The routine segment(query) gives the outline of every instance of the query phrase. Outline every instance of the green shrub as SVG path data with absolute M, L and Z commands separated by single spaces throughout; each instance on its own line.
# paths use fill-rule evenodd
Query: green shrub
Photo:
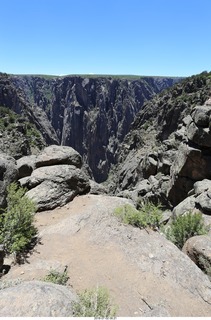
M 65 285 L 66 285 L 69 278 L 68 274 L 67 273 L 67 266 L 63 272 L 59 272 L 55 270 L 50 270 L 49 274 L 47 274 L 43 280 L 43 281 L 47 282 L 51 282 L 56 284 Z
M 20 257 L 24 253 L 35 238 L 37 231 L 33 224 L 34 217 L 34 213 L 36 209 L 35 205 L 32 200 L 28 199 L 25 195 L 26 189 L 19 187 L 16 183 L 12 183 L 7 189 L 8 193 L 7 198 L 7 207 L 0 216 L 0 242 L 4 245 L 6 253 L 11 254 L 11 253 L 15 254 L 16 258 Z
M 187 240 L 191 237 L 195 236 L 196 235 L 202 235 L 207 233 L 208 231 L 204 224 L 202 214 L 198 213 L 193 213 L 189 212 L 181 216 L 176 217 L 173 221 L 166 229 L 164 232 L 168 240 L 172 241 L 180 250 L 183 246 L 186 241 Z
M 121 207 L 115 209 L 115 210 L 114 214 L 121 219 L 123 223 L 130 224 L 133 226 L 141 228 L 146 228 L 147 226 L 153 228 L 157 228 L 160 226 L 160 222 L 162 217 L 162 213 L 160 205 L 155 205 L 149 201 L 145 201 L 139 204 L 139 210 L 135 209 L 132 205 L 127 204 Z
M 79 301 L 73 303 L 73 313 L 75 317 L 86 317 L 111 318 L 116 316 L 117 308 L 117 306 L 111 305 L 110 296 L 108 290 L 104 287 L 96 287 L 98 288 L 88 290 L 87 288 L 84 292 L 83 292 L 79 294 Z

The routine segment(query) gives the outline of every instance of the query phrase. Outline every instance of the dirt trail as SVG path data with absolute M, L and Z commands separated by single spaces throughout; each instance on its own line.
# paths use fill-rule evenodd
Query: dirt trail
M 76 291 L 100 285 L 106 286 L 109 290 L 114 301 L 119 307 L 118 316 L 206 316 L 211 315 L 211 307 L 207 305 L 191 294 L 187 294 L 187 291 L 169 282 L 169 279 L 161 276 L 155 276 L 151 269 L 142 271 L 134 259 L 129 259 L 123 248 L 115 238 L 115 233 L 113 237 L 107 236 L 107 228 L 100 229 L 101 223 L 105 216 L 100 211 L 99 221 L 95 224 L 91 220 L 91 215 L 102 209 L 95 196 L 82 196 L 76 198 L 70 203 L 61 208 L 36 214 L 36 224 L 39 230 L 41 238 L 41 242 L 25 264 L 18 266 L 12 266 L 11 270 L 5 277 L 5 279 L 22 279 L 26 280 L 41 279 L 46 275 L 51 268 L 62 271 L 67 264 L 68 268 L 68 274 L 70 278 L 68 282 Z M 110 206 L 116 206 L 115 201 L 112 204 L 110 197 L 102 197 L 101 202 L 105 200 L 104 205 L 107 210 L 111 210 Z M 116 202 L 123 203 L 123 199 L 118 199 Z M 7 259 L 4 263 L 11 263 Z M 108 226 L 112 227 L 108 221 Z

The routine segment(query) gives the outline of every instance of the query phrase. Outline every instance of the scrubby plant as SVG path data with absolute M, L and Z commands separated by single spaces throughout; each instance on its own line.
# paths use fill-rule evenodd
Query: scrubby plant
M 34 220 L 34 212 L 36 211 L 36 207 L 33 201 L 31 200 L 25 195 L 26 189 L 18 186 L 16 183 L 12 183 L 7 189 L 7 207 L 0 216 L 0 243 L 4 245 L 5 250 L 7 254 L 14 254 L 17 260 L 22 256 L 36 237 L 37 233 L 37 230 L 33 224 Z
M 162 216 L 161 206 L 158 204 L 159 205 L 154 205 L 154 204 L 148 201 L 143 201 L 139 203 L 139 210 L 135 209 L 132 205 L 127 204 L 118 208 L 115 209 L 114 214 L 121 219 L 123 223 L 130 224 L 133 226 L 141 228 L 151 227 L 149 228 L 155 229 L 159 227 Z
M 164 230 L 164 234 L 166 235 L 167 239 L 171 241 L 181 250 L 183 246 L 186 241 L 193 236 L 206 234 L 208 231 L 204 223 L 204 221 L 201 213 L 194 213 L 188 212 L 173 219 L 172 223 Z
M 63 272 L 59 272 L 59 271 L 53 269 L 44 277 L 43 281 L 47 282 L 51 282 L 56 284 L 65 285 L 66 285 L 69 278 L 68 274 L 67 273 L 67 268 L 66 266 Z
M 201 255 L 200 254 L 198 261 L 197 265 L 198 263 L 198 265 L 204 272 L 208 277 L 211 282 L 211 262 L 206 258 Z
M 111 304 L 111 301 L 109 292 L 107 288 L 103 287 L 96 287 L 98 288 L 91 289 L 87 289 L 81 293 L 79 293 L 79 301 L 73 303 L 73 313 L 75 317 L 85 317 L 106 318 L 111 318 L 115 317 L 118 309 L 117 306 Z

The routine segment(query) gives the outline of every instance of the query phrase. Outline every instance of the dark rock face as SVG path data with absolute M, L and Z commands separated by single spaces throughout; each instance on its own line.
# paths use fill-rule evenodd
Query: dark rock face
M 5 253 L 4 248 L 2 244 L 0 244 L 0 272 L 1 274 L 1 270 L 3 266 L 4 262 Z
M 59 77 L 25 76 L 9 76 L 2 81 L 2 88 L 0 82 L 0 104 L 9 108 L 18 113 L 24 113 L 29 121 L 34 124 L 41 134 L 46 144 L 59 144 L 72 147 L 82 155 L 84 162 L 88 164 L 92 171 L 94 177 L 97 182 L 101 182 L 107 179 L 111 164 L 116 162 L 116 158 L 115 154 L 118 146 L 128 132 L 131 124 L 136 114 L 142 107 L 145 101 L 149 100 L 157 93 L 173 85 L 180 78 L 139 77 L 141 78 L 93 77 L 81 77 L 77 76 Z M 29 152 L 24 154 L 28 156 Z

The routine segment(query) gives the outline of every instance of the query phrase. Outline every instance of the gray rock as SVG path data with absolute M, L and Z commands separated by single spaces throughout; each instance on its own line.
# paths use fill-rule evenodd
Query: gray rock
M 182 251 L 190 257 L 193 262 L 200 266 L 200 258 L 204 259 L 209 263 L 211 264 L 211 237 L 207 235 L 200 235 L 189 238 L 187 241 L 186 241 L 183 247 Z
M 211 180 L 205 179 L 201 180 L 203 181 L 197 181 L 194 185 L 194 191 L 196 195 L 198 195 L 208 190 L 211 190 Z
M 29 156 L 25 156 L 17 160 L 18 178 L 20 179 L 24 177 L 30 176 L 32 172 L 35 168 L 36 157 L 35 155 L 31 155 Z
M 27 187 L 31 189 L 26 194 L 30 199 L 34 200 L 37 205 L 37 210 L 39 211 L 52 209 L 58 206 L 63 205 L 72 200 L 75 196 L 79 194 L 83 194 L 89 192 L 90 188 L 89 180 L 87 176 L 79 169 L 74 166 L 70 165 L 53 165 L 35 169 L 29 179 L 25 181 Z M 24 185 L 23 180 L 22 181 L 22 185 Z
M 3 153 L 0 153 L 0 208 L 4 208 L 6 205 L 6 198 L 7 192 L 6 190 L 9 185 L 10 184 L 16 180 L 18 172 L 17 170 L 16 161 L 14 158 L 7 155 Z
M 182 215 L 185 213 L 186 213 L 195 209 L 195 205 L 196 201 L 195 202 L 195 197 L 194 195 L 186 198 L 175 207 L 174 206 L 173 212 L 173 216 L 177 216 Z
M 193 114 L 192 112 L 192 117 L 196 125 L 202 127 L 209 127 L 209 118 L 211 114 L 211 106 L 205 105 L 203 106 L 199 106 L 195 107 Z
M 152 186 L 149 181 L 148 179 L 145 179 L 141 181 L 136 185 L 136 189 L 138 193 L 138 196 L 143 196 L 151 190 Z
M 211 214 L 211 190 L 209 190 L 207 191 L 202 193 L 197 197 L 196 198 L 196 203 L 198 204 L 202 211 L 208 214 Z
M 157 160 L 155 160 L 152 156 L 148 156 L 148 154 L 144 159 L 142 163 L 142 167 L 143 173 L 144 178 L 149 178 L 149 176 L 154 175 L 157 173 L 157 164 L 158 164 Z
M 170 175 L 170 169 L 174 161 L 175 155 L 176 152 L 171 150 L 166 150 L 168 151 L 163 152 L 159 155 L 158 168 L 158 172 L 160 172 L 166 175 Z
M 72 306 L 72 302 L 76 301 L 77 297 L 73 291 L 63 286 L 45 282 L 37 281 L 26 281 L 28 282 L 23 282 L 15 286 L 7 288 L 1 290 L 0 309 L 0 316 L 3 317 L 69 317 L 73 315 Z
M 89 180 L 90 186 L 91 187 L 90 192 L 92 194 L 107 194 L 108 192 L 106 188 L 101 184 L 99 184 L 96 182 L 92 180 Z
M 79 153 L 71 147 L 66 146 L 62 146 L 52 145 L 47 147 L 37 156 L 36 161 L 36 167 L 48 166 L 52 165 L 61 164 L 67 164 L 76 166 L 77 168 L 81 168 L 82 164 L 82 159 Z
M 188 139 L 196 144 L 201 147 L 211 147 L 211 133 L 210 133 L 208 128 L 197 127 L 195 123 L 193 121 L 187 128 L 187 133 Z
M 203 155 L 202 150 L 191 147 L 186 144 L 182 143 L 178 149 L 175 159 L 170 172 L 170 182 L 168 192 L 168 197 L 174 206 L 185 199 L 190 190 L 192 190 L 194 183 L 198 180 L 202 180 L 206 178 L 210 175 L 211 169 L 211 157 Z
M 185 116 L 182 120 L 183 124 L 185 125 L 185 127 L 189 125 L 193 120 L 191 116 L 189 115 Z

